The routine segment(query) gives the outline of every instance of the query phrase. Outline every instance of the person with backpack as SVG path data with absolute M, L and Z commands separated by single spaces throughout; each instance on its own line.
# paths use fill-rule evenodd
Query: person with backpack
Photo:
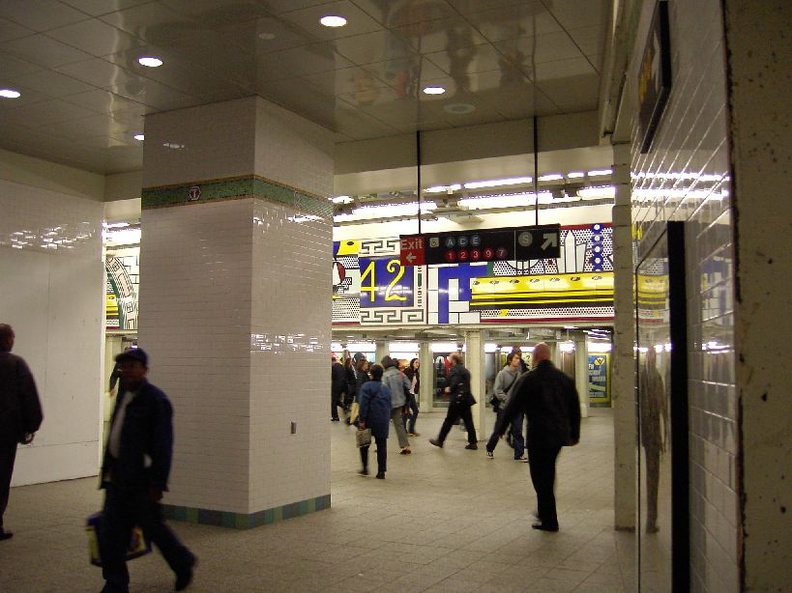
M 497 445 L 501 431 L 500 427 L 506 406 L 509 400 L 510 394 L 522 373 L 521 368 L 522 361 L 520 355 L 515 352 L 511 352 L 507 357 L 507 365 L 497 374 L 493 387 L 493 395 L 497 402 L 497 417 L 494 429 L 486 445 L 486 454 L 488 459 L 494 459 L 494 450 Z M 517 461 L 524 461 L 521 454 L 518 458 L 516 450 L 514 459 Z M 520 425 L 522 422 L 522 415 L 519 418 Z

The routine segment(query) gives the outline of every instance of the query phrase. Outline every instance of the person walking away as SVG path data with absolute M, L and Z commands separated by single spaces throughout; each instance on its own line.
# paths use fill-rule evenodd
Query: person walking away
M 494 382 L 493 389 L 494 396 L 499 401 L 495 426 L 486 446 L 486 456 L 490 459 L 494 458 L 494 449 L 496 448 L 500 434 L 500 427 L 509 398 L 511 391 L 515 386 L 521 374 L 521 360 L 519 355 L 512 351 L 507 357 L 507 364 L 499 372 Z M 515 453 L 514 459 L 518 461 L 522 461 L 521 457 Z
M 125 560 L 126 550 L 133 527 L 139 525 L 147 538 L 155 544 L 176 576 L 175 591 L 182 591 L 192 582 L 196 558 L 164 523 L 160 502 L 167 487 L 171 464 L 173 439 L 172 406 L 165 393 L 147 381 L 148 356 L 141 348 L 124 351 L 116 357 L 121 369 L 121 379 L 101 472 L 101 488 L 105 490 L 102 524 L 99 534 L 99 544 L 106 584 L 101 593 L 129 593 L 129 575 Z
M 381 365 L 376 364 L 371 367 L 371 380 L 363 384 L 358 394 L 360 410 L 359 425 L 360 430 L 370 428 L 377 447 L 377 463 L 378 469 L 376 479 L 384 479 L 387 468 L 387 441 L 391 416 L 392 406 L 390 389 L 382 381 L 383 369 Z M 358 473 L 365 476 L 369 475 L 368 462 L 370 444 L 360 448 L 362 468 Z
M 344 359 L 343 365 L 345 374 L 345 384 L 343 404 L 345 410 L 349 411 L 351 405 L 355 399 L 357 387 L 356 376 L 356 372 L 353 359 L 350 355 Z
M 392 408 L 391 417 L 397 436 L 400 449 L 400 454 L 405 455 L 411 454 L 410 445 L 403 419 L 406 412 L 407 397 L 409 392 L 409 384 L 406 377 L 398 368 L 398 360 L 385 355 L 382 360 L 382 365 L 384 369 L 382 380 L 385 385 L 387 385 L 391 393 L 391 402 Z
M 410 411 L 409 415 L 404 416 L 404 420 L 407 431 L 408 437 L 417 437 L 421 435 L 414 430 L 419 412 L 419 409 L 416 396 L 420 393 L 420 377 L 419 372 L 420 362 L 418 358 L 413 358 L 405 371 L 405 375 L 410 385 L 409 394 L 409 398 L 407 405 Z
M 15 333 L 9 324 L 0 324 L 0 541 L 9 540 L 14 534 L 4 529 L 3 517 L 9 501 L 11 483 L 18 444 L 30 444 L 43 421 L 42 409 L 34 378 L 25 360 L 11 353 L 15 340 Z
M 580 440 L 580 407 L 578 394 L 573 380 L 554 366 L 550 360 L 550 347 L 545 343 L 538 343 L 533 351 L 532 370 L 527 373 L 513 392 L 505 411 L 501 431 L 521 410 L 526 416 L 528 428 L 527 447 L 531 479 L 536 493 L 538 506 L 537 513 L 538 521 L 532 525 L 533 529 L 555 532 L 559 530 L 554 490 L 557 458 L 563 446 L 575 446 Z
M 449 397 L 449 407 L 438 437 L 429 441 L 433 445 L 442 448 L 448 434 L 455 423 L 461 418 L 467 431 L 468 443 L 464 448 L 472 450 L 478 450 L 476 430 L 472 420 L 471 407 L 476 403 L 470 388 L 471 379 L 470 373 L 464 366 L 462 356 L 458 353 L 453 353 L 449 356 L 452 366 L 448 375 L 448 384 L 445 390 Z
M 346 374 L 343 366 L 338 360 L 336 356 L 332 354 L 331 371 L 331 421 L 339 421 L 338 407 L 343 407 L 343 395 L 346 388 Z

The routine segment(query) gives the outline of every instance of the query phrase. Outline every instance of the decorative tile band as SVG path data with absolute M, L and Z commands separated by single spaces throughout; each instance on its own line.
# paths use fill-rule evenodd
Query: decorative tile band
M 162 505 L 164 515 L 167 519 L 245 530 L 305 515 L 330 508 L 331 504 L 331 495 L 327 494 L 311 499 L 304 500 L 273 508 L 260 511 L 249 515 L 238 513 L 194 508 L 170 505 Z
M 317 216 L 328 219 L 332 217 L 332 204 L 327 199 L 256 176 L 251 176 L 216 180 L 209 180 L 189 185 L 144 188 L 142 192 L 142 209 L 178 206 L 210 201 L 240 199 L 252 197 L 288 205 L 302 214 Z

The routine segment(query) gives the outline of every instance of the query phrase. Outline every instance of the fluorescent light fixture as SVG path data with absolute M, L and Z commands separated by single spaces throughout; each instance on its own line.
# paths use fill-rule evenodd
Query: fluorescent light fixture
M 527 176 L 525 177 L 521 177 L 509 178 L 490 180 L 469 182 L 464 184 L 465 189 L 477 189 L 524 184 L 530 183 L 533 181 L 532 177 Z
M 494 353 L 498 351 L 498 347 L 497 344 L 493 343 L 485 343 L 484 348 L 484 352 L 487 353 Z
M 542 175 L 538 177 L 538 181 L 542 182 L 555 181 L 563 180 L 563 175 L 556 173 L 548 174 Z
M 480 196 L 459 199 L 458 203 L 461 207 L 473 210 L 503 208 L 526 207 L 533 206 L 536 202 L 536 194 L 532 193 L 518 193 L 520 194 L 504 195 Z M 539 192 L 539 203 L 552 203 L 552 196 L 551 192 Z
M 434 85 L 432 86 L 428 86 L 423 89 L 423 93 L 427 95 L 441 95 L 446 92 L 445 88 L 441 86 Z
M 585 173 L 581 171 L 578 171 L 574 172 L 570 172 L 567 174 L 567 178 L 570 179 L 578 179 L 583 178 L 585 177 Z
M 588 172 L 589 177 L 606 176 L 613 174 L 611 169 L 604 169 L 602 170 L 593 170 Z
M 376 351 L 376 344 L 373 342 L 351 342 L 346 344 L 346 349 L 353 353 L 355 352 L 372 353 Z
M 20 92 L 14 89 L 6 88 L 2 88 L 4 89 L 0 89 L 0 97 L 12 99 L 20 98 L 21 94 Z
M 578 197 L 584 199 L 613 198 L 615 198 L 615 186 L 594 186 L 590 187 L 584 187 L 576 191 Z
M 574 342 L 561 342 L 558 346 L 560 351 L 566 353 L 570 353 L 575 351 L 575 346 Z
M 400 204 L 387 204 L 356 207 L 353 213 L 356 218 L 377 218 L 397 216 L 409 216 L 418 214 L 418 202 L 411 202 Z M 437 207 L 435 203 L 427 201 L 421 203 L 421 213 L 434 210 Z
M 162 60 L 154 56 L 142 56 L 138 58 L 138 63 L 145 67 L 154 68 L 160 67 L 163 63 Z
M 431 349 L 433 353 L 450 353 L 458 351 L 458 344 L 455 342 L 435 342 L 431 344 Z
M 423 190 L 424 193 L 438 193 L 459 191 L 462 187 L 462 185 L 458 183 L 455 184 L 447 185 L 432 186 Z
M 353 198 L 351 196 L 345 195 L 340 195 L 332 198 L 331 201 L 336 204 L 347 204 L 353 202 Z
M 331 28 L 336 28 L 345 26 L 347 23 L 347 19 L 339 15 L 326 15 L 321 18 L 320 22 L 323 26 Z
M 612 350 L 612 343 L 594 342 L 587 342 L 587 351 L 590 353 L 606 353 Z
M 138 134 L 134 134 L 133 137 L 134 139 L 141 142 L 144 141 L 145 137 L 143 133 L 136 133 Z
M 419 350 L 420 346 L 417 342 L 390 342 L 388 346 L 390 352 L 396 352 L 400 353 L 411 352 L 415 352 Z

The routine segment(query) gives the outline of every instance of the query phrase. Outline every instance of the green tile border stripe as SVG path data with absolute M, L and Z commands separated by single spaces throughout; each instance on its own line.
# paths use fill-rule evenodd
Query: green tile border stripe
M 264 510 L 251 514 L 246 514 L 162 504 L 163 513 L 166 518 L 180 521 L 245 530 L 305 515 L 330 508 L 331 504 L 331 495 L 327 494 L 312 499 L 308 499 Z
M 332 204 L 326 198 L 305 192 L 258 176 L 249 176 L 215 180 L 208 180 L 191 184 L 183 184 L 171 186 L 144 188 L 142 192 L 142 209 L 149 209 L 197 204 L 210 201 L 242 199 L 252 197 L 287 205 L 304 214 L 311 214 L 325 218 L 332 217 Z M 200 198 L 191 200 L 191 188 L 200 188 Z

